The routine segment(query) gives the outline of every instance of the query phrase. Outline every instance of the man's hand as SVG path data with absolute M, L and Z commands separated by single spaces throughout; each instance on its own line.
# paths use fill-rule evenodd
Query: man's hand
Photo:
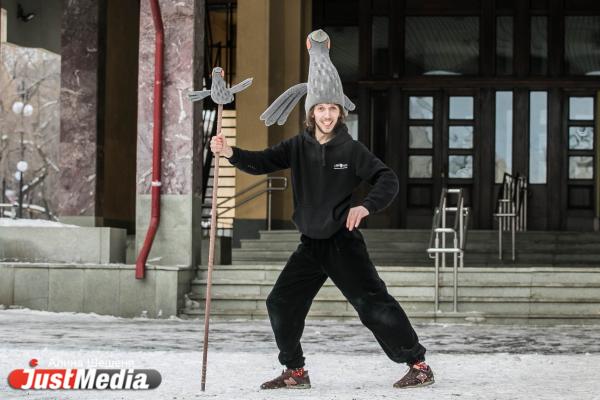
M 233 151 L 231 147 L 227 143 L 225 136 L 222 133 L 212 137 L 210 145 L 212 153 L 220 153 L 223 157 L 229 158 L 233 155 Z
M 369 215 L 369 211 L 363 206 L 358 206 L 350 209 L 347 219 L 346 224 L 347 229 L 351 232 L 354 228 L 358 228 L 360 223 L 362 219 Z

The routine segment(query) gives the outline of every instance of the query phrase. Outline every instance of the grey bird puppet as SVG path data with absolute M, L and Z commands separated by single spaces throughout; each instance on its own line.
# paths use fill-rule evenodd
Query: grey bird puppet
M 310 58 L 308 78 L 308 82 L 298 84 L 291 87 L 275 100 L 260 117 L 268 127 L 275 123 L 283 126 L 292 110 L 302 97 L 306 94 L 305 109 L 307 114 L 312 106 L 321 103 L 333 103 L 341 105 L 345 115 L 356 107 L 344 93 L 340 77 L 329 56 L 331 42 L 327 33 L 319 29 L 309 34 L 306 43 Z
M 251 85 L 253 78 L 249 78 L 229 88 L 226 87 L 226 83 L 224 79 L 224 70 L 220 67 L 215 67 L 212 71 L 212 81 L 210 90 L 194 91 L 188 94 L 189 99 L 193 102 L 201 100 L 209 96 L 210 95 L 211 99 L 217 104 L 227 104 L 233 102 L 234 98 L 234 94 L 239 92 L 245 89 Z

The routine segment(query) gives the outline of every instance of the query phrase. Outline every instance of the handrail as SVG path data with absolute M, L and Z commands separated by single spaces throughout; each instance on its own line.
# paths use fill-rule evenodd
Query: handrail
M 285 191 L 288 186 L 288 182 L 287 177 L 279 177 L 268 177 L 249 186 L 238 192 L 232 196 L 226 198 L 217 204 L 217 209 L 226 203 L 248 192 L 266 182 L 267 183 L 267 187 L 236 204 L 218 212 L 216 216 L 220 216 L 227 212 L 251 201 L 260 196 L 264 193 L 268 193 L 267 210 L 267 226 L 268 230 L 271 230 L 271 213 L 272 209 L 271 194 L 274 191 Z M 284 185 L 277 187 L 272 186 L 273 181 L 282 181 Z M 201 206 L 206 208 L 211 207 L 208 203 Z
M 497 201 L 496 211 L 493 215 L 498 221 L 498 231 L 499 259 L 502 260 L 503 256 L 503 237 L 502 232 L 510 229 L 512 241 L 512 260 L 515 261 L 516 257 L 515 249 L 516 237 L 516 231 L 527 231 L 527 206 L 528 190 L 527 177 L 519 175 L 515 176 L 505 173 L 503 179 L 502 188 Z
M 435 228 L 439 227 L 441 215 L 441 211 L 444 205 L 444 197 L 445 199 L 447 189 L 442 187 L 442 193 L 440 199 L 439 206 L 434 209 L 434 215 L 432 223 L 432 227 L 430 235 L 430 239 L 428 248 L 432 248 L 434 246 L 435 234 Z M 431 256 L 430 254 L 430 258 L 432 258 Z
M 29 211 L 31 217 L 32 212 L 43 214 L 45 214 L 49 220 L 58 221 L 58 218 L 51 213 L 47 208 L 37 205 L 33 204 L 23 203 L 21 208 Z M 19 207 L 18 203 L 0 203 L 0 217 L 4 216 L 4 211 L 1 209 L 7 208 L 11 208 L 14 210 Z M 13 212 L 13 216 L 17 214 Z
M 439 279 L 440 253 L 442 260 L 442 268 L 446 267 L 445 257 L 447 253 L 453 254 L 453 311 L 457 313 L 458 285 L 458 266 L 464 268 L 464 256 L 467 240 L 466 242 L 470 209 L 464 206 L 464 198 L 462 189 L 454 189 L 443 188 L 440 197 L 439 207 L 435 208 L 433 219 L 429 245 L 427 250 L 429 257 L 435 259 L 435 290 L 434 297 L 435 313 L 440 312 L 439 303 Z M 446 216 L 447 212 L 454 213 L 454 225 L 452 228 L 446 227 Z M 456 206 L 452 207 L 448 205 L 448 196 L 452 194 L 457 196 Z M 449 233 L 453 234 L 453 247 L 446 247 L 446 240 L 445 236 Z M 440 244 L 440 234 L 441 236 L 441 247 Z

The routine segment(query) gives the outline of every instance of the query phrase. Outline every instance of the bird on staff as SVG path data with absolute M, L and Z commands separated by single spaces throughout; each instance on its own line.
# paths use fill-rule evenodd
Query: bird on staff
M 188 94 L 189 99 L 193 102 L 198 101 L 210 96 L 214 103 L 219 104 L 227 104 L 233 102 L 235 93 L 241 92 L 252 84 L 253 78 L 248 78 L 241 82 L 229 88 L 228 89 L 224 77 L 224 70 L 220 67 L 215 67 L 212 71 L 212 81 L 210 90 L 193 91 Z

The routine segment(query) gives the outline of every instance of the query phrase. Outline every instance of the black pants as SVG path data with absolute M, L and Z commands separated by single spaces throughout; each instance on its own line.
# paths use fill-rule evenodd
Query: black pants
M 330 278 L 356 310 L 362 323 L 370 329 L 388 357 L 395 362 L 411 364 L 424 360 L 425 348 L 420 344 L 408 318 L 398 303 L 387 291 L 385 284 L 379 277 L 370 259 L 361 233 L 357 230 L 349 231 L 344 227 L 329 239 L 312 239 L 302 235 L 298 248 L 290 257 L 267 299 L 267 308 L 279 351 L 279 361 L 288 368 L 298 368 L 304 366 L 304 359 L 300 340 L 304 329 L 305 319 L 314 298 L 328 277 Z

